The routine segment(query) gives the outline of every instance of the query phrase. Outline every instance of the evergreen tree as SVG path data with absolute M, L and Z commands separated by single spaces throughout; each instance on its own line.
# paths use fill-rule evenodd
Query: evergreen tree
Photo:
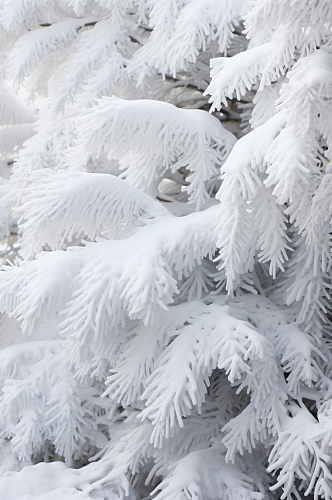
M 332 366 L 331 340 L 332 96 L 332 2 L 328 0 L 34 0 L 0 0 L 2 85 L 0 91 L 1 209 L 0 228 L 2 238 L 18 231 L 20 248 L 16 263 L 5 266 L 0 274 L 0 367 L 2 394 L 0 400 L 0 500 L 136 499 L 177 500 L 251 500 L 300 498 L 309 494 L 329 500 L 332 495 Z M 235 126 L 234 98 L 244 107 L 242 133 Z

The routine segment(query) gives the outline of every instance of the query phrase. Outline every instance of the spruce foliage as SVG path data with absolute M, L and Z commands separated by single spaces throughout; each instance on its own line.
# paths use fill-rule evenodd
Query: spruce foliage
M 7 263 L 0 273 L 0 500 L 81 500 L 85 499 L 226 500 L 300 499 L 310 494 L 327 500 L 332 497 L 332 354 L 331 347 L 332 227 L 332 2 L 328 0 L 7 0 L 0 0 L 1 72 L 0 97 L 0 237 L 7 238 L 17 231 L 20 249 L 14 263 Z M 239 110 L 233 105 L 237 99 L 243 111 L 241 129 Z

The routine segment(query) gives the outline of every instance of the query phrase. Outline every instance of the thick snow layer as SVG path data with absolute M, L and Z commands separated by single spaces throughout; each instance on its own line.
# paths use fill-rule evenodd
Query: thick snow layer
M 23 468 L 20 472 L 7 472 L 0 479 L 0 496 L 1 500 L 85 500 L 89 499 L 98 500 L 105 499 L 106 495 L 105 491 L 98 490 L 89 494 L 83 489 L 87 485 L 84 479 L 84 469 L 70 469 L 63 462 L 43 463 Z M 115 500 L 119 498 L 117 494 L 108 489 L 107 494 L 107 500 Z

